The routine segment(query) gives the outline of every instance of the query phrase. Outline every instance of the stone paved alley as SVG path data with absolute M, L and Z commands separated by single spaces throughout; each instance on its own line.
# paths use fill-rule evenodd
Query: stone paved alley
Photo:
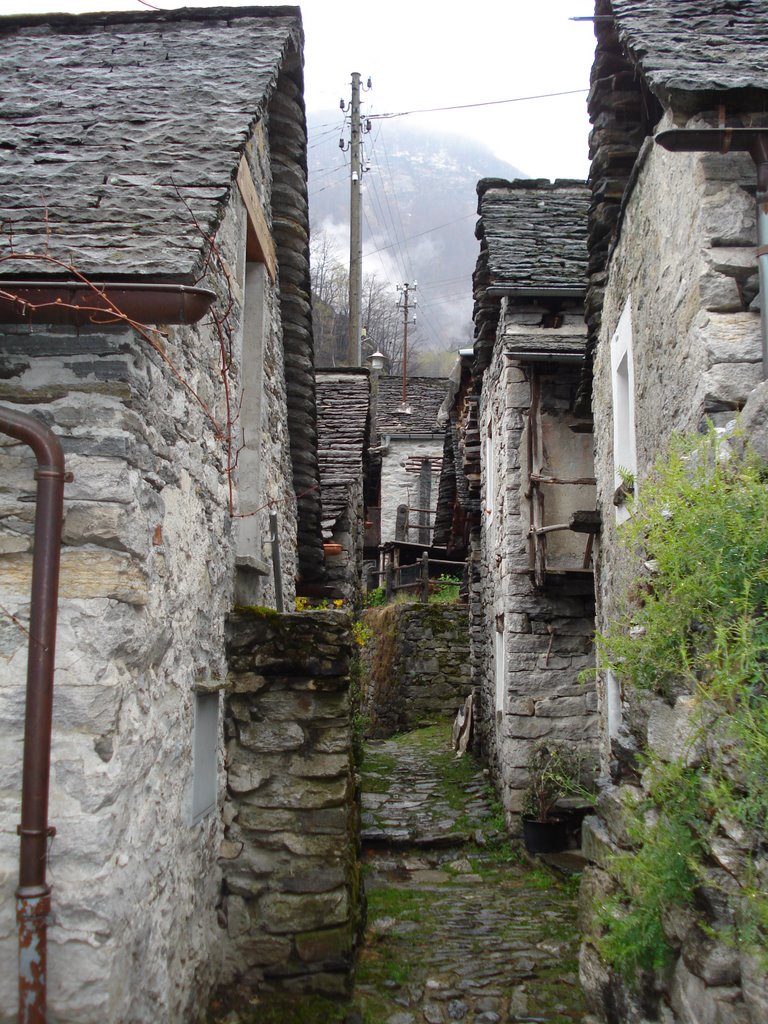
M 559 877 L 543 866 L 530 866 L 509 844 L 485 774 L 468 756 L 456 761 L 449 746 L 449 727 L 433 726 L 367 744 L 363 773 L 363 840 L 365 883 L 368 901 L 368 926 L 359 959 L 352 1002 L 342 1006 L 304 996 L 300 1005 L 259 1001 L 251 1014 L 231 1014 L 221 1021 L 268 1024 L 423 1024 L 537 1022 L 564 1024 L 585 1019 L 576 966 L 575 881 Z
M 365 1024 L 448 1024 L 453 1021 L 481 1024 L 515 1021 L 569 1022 L 582 1020 L 583 1008 L 577 980 L 574 881 L 561 881 L 544 868 L 533 868 L 515 855 L 505 837 L 486 777 L 467 755 L 457 762 L 449 748 L 449 733 L 444 727 L 430 727 L 368 744 L 363 786 L 363 832 L 368 900 L 368 927 L 357 976 L 355 1003 Z

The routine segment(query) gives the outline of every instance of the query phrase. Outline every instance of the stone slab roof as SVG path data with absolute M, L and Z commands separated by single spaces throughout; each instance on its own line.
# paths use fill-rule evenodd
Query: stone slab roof
M 324 539 L 329 539 L 336 521 L 347 511 L 352 483 L 358 480 L 362 486 L 363 470 L 369 438 L 370 420 L 370 381 L 368 370 L 333 370 L 317 369 L 316 374 L 316 392 L 318 435 L 318 455 L 322 509 L 322 526 Z
M 438 414 L 448 391 L 448 380 L 444 378 L 420 377 L 408 377 L 407 382 L 407 401 L 411 411 L 410 415 L 398 415 L 396 411 L 402 404 L 403 383 L 402 376 L 379 376 L 377 407 L 376 428 L 378 435 L 393 435 L 415 433 L 433 433 L 442 435 L 443 429 L 438 423 Z
M 20 251 L 50 251 L 92 276 L 152 276 L 188 280 L 193 277 L 204 244 L 192 214 L 205 232 L 216 225 L 249 133 L 266 108 L 285 54 L 302 46 L 302 31 L 298 7 L 191 9 L 176 11 L 0 18 L 0 215 L 6 240 L 11 223 L 15 248 Z M 30 265 L 5 262 L 0 273 L 30 273 Z M 34 276 L 56 270 L 33 265 Z
M 585 183 L 580 181 L 529 179 L 510 182 L 498 179 L 483 179 L 477 185 L 479 221 L 475 232 L 487 253 L 487 284 L 544 291 L 556 287 L 585 287 L 587 260 L 587 217 L 591 195 Z
M 611 0 L 619 38 L 641 69 L 652 91 L 665 102 L 674 93 L 751 89 L 768 90 L 768 4 L 763 0 Z

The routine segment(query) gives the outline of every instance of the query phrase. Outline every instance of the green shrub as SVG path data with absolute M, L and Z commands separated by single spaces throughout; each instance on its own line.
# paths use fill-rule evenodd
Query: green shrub
M 632 506 L 632 517 L 621 529 L 626 544 L 646 564 L 627 597 L 626 610 L 598 637 L 599 663 L 633 685 L 666 696 L 689 692 L 695 699 L 688 745 L 673 762 L 662 762 L 649 753 L 645 761 L 648 797 L 635 811 L 629 830 L 636 848 L 615 858 L 611 867 L 620 889 L 604 914 L 603 954 L 615 966 L 630 973 L 661 968 L 671 961 L 672 953 L 661 926 L 662 909 L 686 904 L 706 867 L 718 864 L 711 845 L 724 818 L 742 825 L 751 839 L 753 857 L 765 842 L 768 819 L 768 491 L 764 467 L 739 439 L 727 448 L 713 433 L 674 440 L 669 456 L 657 462 Z M 745 877 L 732 879 L 741 887 L 735 939 L 744 945 L 765 947 L 768 895 L 754 882 L 748 856 Z M 687 767 L 695 747 L 697 771 Z
M 461 581 L 460 577 L 447 574 L 441 574 L 429 599 L 430 602 L 443 603 L 458 601 Z

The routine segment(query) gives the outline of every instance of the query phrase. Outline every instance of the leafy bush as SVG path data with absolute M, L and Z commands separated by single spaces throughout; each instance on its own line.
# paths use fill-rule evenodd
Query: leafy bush
M 755 856 L 764 842 L 768 813 L 768 495 L 765 469 L 738 437 L 727 447 L 713 433 L 674 440 L 669 457 L 658 461 L 632 507 L 632 517 L 622 528 L 627 545 L 645 561 L 645 571 L 635 579 L 625 610 L 598 639 L 601 666 L 641 687 L 665 696 L 689 692 L 695 699 L 688 744 L 676 759 L 666 763 L 648 753 L 646 760 L 647 799 L 635 809 L 629 829 L 636 849 L 615 858 L 611 867 L 620 889 L 602 919 L 606 929 L 601 951 L 612 964 L 626 971 L 655 970 L 669 963 L 673 953 L 662 928 L 663 909 L 687 904 L 706 867 L 718 864 L 712 847 L 723 819 L 743 826 Z M 765 946 L 768 896 L 755 882 L 749 860 L 743 878 L 734 879 L 741 888 L 735 937 L 744 945 Z
M 380 607 L 386 604 L 386 593 L 383 587 L 377 587 L 368 591 L 365 597 L 364 602 L 365 607 Z
M 549 741 L 541 741 L 535 745 L 528 761 L 529 784 L 523 794 L 523 812 L 539 822 L 549 821 L 556 803 L 561 797 L 576 796 L 591 801 L 593 795 L 583 784 L 582 780 L 585 773 L 585 755 L 577 750 Z
M 459 597 L 461 578 L 453 575 L 445 574 L 441 574 L 434 589 L 429 598 L 431 602 L 446 603 L 457 601 Z

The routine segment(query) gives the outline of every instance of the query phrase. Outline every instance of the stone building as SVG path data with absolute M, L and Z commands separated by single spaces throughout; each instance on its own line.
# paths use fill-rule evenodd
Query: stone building
M 456 362 L 448 380 L 448 390 L 438 415 L 438 422 L 445 430 L 433 543 L 445 550 L 449 559 L 466 560 L 473 513 L 480 511 L 480 497 L 469 498 L 469 483 L 464 468 L 463 452 L 469 441 L 465 431 L 466 419 L 475 412 L 475 403 L 472 385 L 472 367 L 474 351 L 471 347 L 459 350 Z M 479 436 L 476 432 L 471 439 L 476 448 L 479 444 Z
M 296 7 L 0 18 L 0 65 L 3 79 L 0 280 L 1 398 L 6 407 L 32 413 L 58 436 L 72 480 L 66 484 L 55 691 L 50 820 L 58 829 L 49 849 L 54 895 L 49 929 L 48 1000 L 52 1020 L 89 1023 L 187 1020 L 202 1008 L 220 973 L 228 946 L 220 925 L 223 772 L 221 694 L 226 672 L 224 621 L 236 603 L 292 607 L 296 589 L 323 579 L 310 304 L 301 21 Z M 29 449 L 4 436 L 0 447 L 2 514 L 0 533 L 0 708 L 2 797 L 0 801 L 0 1019 L 14 1015 L 17 982 L 14 908 L 30 574 L 35 462 Z M 302 728 L 280 720 L 296 751 Z M 277 574 L 270 541 L 278 543 L 282 572 Z
M 370 379 L 368 370 L 355 368 L 318 369 L 316 383 L 318 430 L 318 447 L 323 515 L 323 536 L 325 544 L 328 586 L 333 588 L 333 596 L 356 608 L 362 604 L 362 590 L 365 517 L 363 483 L 369 461 L 370 423 Z
M 404 392 L 402 377 L 382 375 L 376 379 L 376 411 L 375 415 L 376 447 L 380 446 L 380 466 L 372 463 L 372 469 L 380 473 L 378 481 L 380 530 L 379 544 L 397 541 L 431 546 L 444 437 L 444 431 L 437 421 L 439 411 L 446 394 L 447 382 L 442 378 L 408 377 Z M 398 510 L 404 508 L 400 513 L 402 521 L 398 526 Z
M 592 396 L 595 428 L 595 472 L 602 527 L 596 558 L 597 623 L 601 629 L 611 620 L 638 565 L 620 542 L 621 523 L 629 516 L 621 489 L 641 488 L 654 458 L 666 449 L 673 432 L 698 432 L 707 420 L 722 428 L 746 407 L 747 419 L 764 398 L 756 253 L 756 163 L 765 168 L 768 10 L 762 2 L 597 0 L 595 26 L 597 44 L 589 102 L 592 123 L 587 317 L 591 371 L 584 380 L 584 397 Z M 720 863 L 707 867 L 708 884 L 694 894 L 685 920 L 664 915 L 664 930 L 675 951 L 673 970 L 634 989 L 602 964 L 592 939 L 582 949 L 582 978 L 593 1010 L 604 1021 L 733 1022 L 755 1024 L 768 1016 L 768 992 L 764 968 L 729 938 L 746 865 L 754 853 L 725 823 Z M 604 785 L 599 818 L 589 819 L 585 844 L 595 863 L 587 882 L 599 900 L 610 887 L 609 856 L 628 844 L 622 807 L 647 793 L 637 758 L 646 750 L 669 761 L 670 738 L 684 736 L 689 694 L 668 697 L 643 695 L 604 672 L 598 680 Z
M 469 513 L 473 676 L 479 695 L 477 723 L 481 748 L 488 757 L 509 819 L 516 829 L 528 777 L 527 764 L 537 741 L 550 740 L 591 753 L 596 735 L 595 695 L 579 683 L 578 674 L 592 663 L 593 600 L 592 533 L 595 517 L 591 419 L 577 411 L 576 400 L 586 340 L 583 312 L 589 194 L 583 182 L 485 179 L 478 184 L 478 237 L 482 245 L 474 277 L 475 329 L 472 399 L 464 400 L 462 453 L 467 505 L 476 502 Z

